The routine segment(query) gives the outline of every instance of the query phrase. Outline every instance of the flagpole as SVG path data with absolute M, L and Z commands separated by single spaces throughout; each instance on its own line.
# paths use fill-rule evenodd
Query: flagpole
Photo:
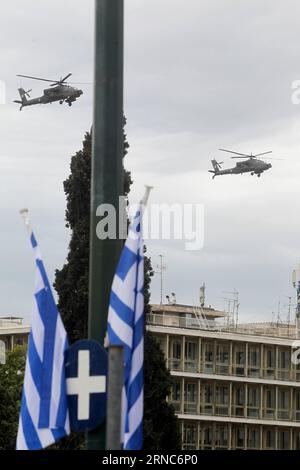
M 96 227 L 100 219 L 96 214 L 98 207 L 102 204 L 111 204 L 118 215 L 119 209 L 119 198 L 123 193 L 123 168 L 122 164 L 123 152 L 123 44 L 124 0 L 95 0 L 95 61 L 94 92 L 93 142 L 92 153 L 91 198 L 90 249 L 89 292 L 89 339 L 95 339 L 103 345 L 107 326 L 107 317 L 111 284 L 122 246 L 117 234 L 117 238 L 101 240 L 96 236 Z M 87 448 L 96 450 L 105 449 L 105 424 L 98 429 L 89 433 L 87 437 Z

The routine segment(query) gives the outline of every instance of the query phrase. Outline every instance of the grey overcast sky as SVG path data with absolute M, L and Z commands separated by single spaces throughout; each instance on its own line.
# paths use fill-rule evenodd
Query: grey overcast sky
M 135 181 L 131 196 L 132 201 L 138 200 L 146 183 L 156 186 L 150 201 L 158 203 L 199 203 L 205 206 L 205 243 L 202 251 L 186 252 L 183 243 L 176 241 L 152 241 L 147 244 L 155 268 L 161 254 L 165 255 L 164 295 L 174 290 L 180 303 L 197 303 L 200 284 L 205 280 L 207 287 L 207 302 L 218 308 L 223 308 L 224 291 L 238 290 L 240 294 L 240 314 L 242 320 L 271 320 L 280 299 L 282 320 L 286 317 L 288 296 L 295 296 L 291 283 L 291 272 L 300 260 L 299 176 L 300 172 L 300 107 L 291 103 L 292 82 L 300 78 L 300 3 L 296 0 L 136 0 L 125 0 L 125 109 L 130 150 L 126 163 Z M 17 98 L 17 87 L 33 88 L 32 96 L 40 95 L 44 84 L 16 78 L 17 73 L 53 78 L 72 72 L 74 81 L 91 82 L 93 73 L 93 0 L 3 0 L 1 4 L 0 27 L 0 79 L 7 84 L 7 103 L 0 106 L 0 313 L 29 316 L 32 304 L 34 269 L 31 251 L 18 212 L 23 206 L 30 207 L 33 224 L 52 280 L 56 267 L 61 267 L 66 257 L 69 235 L 64 226 L 65 198 L 62 185 L 69 172 L 70 157 L 80 148 L 84 133 L 92 124 L 92 86 L 83 85 L 84 94 L 72 108 L 56 104 L 26 108 L 21 112 L 12 101 Z M 277 158 L 284 157 L 284 161 L 273 161 L 273 169 L 258 178 L 245 175 L 212 179 L 208 171 L 212 156 L 230 165 L 233 161 L 216 151 L 220 147 L 255 153 L 272 150 Z M 159 278 L 156 274 L 152 284 L 152 301 L 159 301 Z

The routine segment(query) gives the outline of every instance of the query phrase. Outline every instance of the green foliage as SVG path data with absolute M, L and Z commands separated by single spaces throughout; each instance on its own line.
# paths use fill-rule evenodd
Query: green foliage
M 26 358 L 26 348 L 22 346 L 18 346 L 13 351 L 8 353 L 6 364 L 0 366 L 0 446 L 0 450 L 14 450 L 16 445 L 16 439 L 18 428 L 19 417 L 23 383 Z

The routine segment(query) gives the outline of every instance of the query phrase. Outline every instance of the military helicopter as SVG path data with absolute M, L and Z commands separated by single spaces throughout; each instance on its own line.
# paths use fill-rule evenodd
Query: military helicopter
M 218 149 L 221 151 L 230 153 L 236 155 L 230 158 L 234 159 L 241 158 L 246 158 L 248 159 L 241 162 L 237 162 L 236 166 L 232 168 L 224 169 L 220 166 L 225 162 L 218 162 L 215 159 L 211 160 L 212 165 L 214 169 L 212 170 L 207 170 L 213 174 L 213 180 L 217 176 L 221 175 L 232 174 L 241 174 L 245 173 L 250 172 L 252 176 L 255 174 L 260 177 L 262 173 L 272 167 L 271 163 L 266 162 L 262 161 L 265 160 L 256 158 L 272 153 L 272 151 L 261 153 L 254 155 L 251 153 L 250 155 L 236 152 L 230 150 L 222 149 Z
M 57 81 L 47 79 L 24 75 L 18 75 L 16 76 L 40 81 L 51 82 L 50 88 L 45 89 L 43 92 L 43 96 L 33 99 L 29 99 L 31 90 L 26 91 L 22 88 L 18 89 L 20 96 L 21 100 L 14 100 L 15 103 L 21 104 L 20 111 L 26 106 L 30 106 L 38 104 L 46 104 L 51 103 L 57 101 L 61 104 L 66 103 L 70 106 L 72 106 L 72 103 L 83 94 L 83 91 L 67 84 L 66 80 L 72 75 L 70 72 L 69 74 Z

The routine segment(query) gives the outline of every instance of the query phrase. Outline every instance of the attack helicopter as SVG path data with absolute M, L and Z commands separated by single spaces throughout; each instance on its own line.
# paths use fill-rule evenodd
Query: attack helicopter
M 221 165 L 225 162 L 219 162 L 215 159 L 211 160 L 213 170 L 207 170 L 211 173 L 213 173 L 213 179 L 218 176 L 229 174 L 241 174 L 249 172 L 252 176 L 256 174 L 259 178 L 263 172 L 266 171 L 272 167 L 271 163 L 265 162 L 263 157 L 259 159 L 256 157 L 261 157 L 268 154 L 272 153 L 272 151 L 263 152 L 255 155 L 251 154 L 246 154 L 235 152 L 230 150 L 222 149 L 218 150 L 236 155 L 231 157 L 233 159 L 243 158 L 243 159 L 247 158 L 248 159 L 237 163 L 235 167 L 224 169 L 223 170 Z M 272 159 L 275 160 L 281 160 L 279 159 Z
M 19 77 L 47 82 L 50 82 L 50 88 L 45 89 L 42 96 L 36 98 L 30 99 L 30 93 L 32 90 L 25 91 L 23 87 L 18 89 L 21 100 L 14 100 L 15 103 L 21 104 L 20 111 L 25 107 L 40 104 L 48 104 L 54 102 L 59 101 L 60 104 L 67 103 L 70 107 L 83 93 L 83 91 L 72 86 L 65 81 L 73 74 L 70 73 L 64 77 L 57 80 L 53 80 L 47 79 L 24 75 L 16 75 Z

